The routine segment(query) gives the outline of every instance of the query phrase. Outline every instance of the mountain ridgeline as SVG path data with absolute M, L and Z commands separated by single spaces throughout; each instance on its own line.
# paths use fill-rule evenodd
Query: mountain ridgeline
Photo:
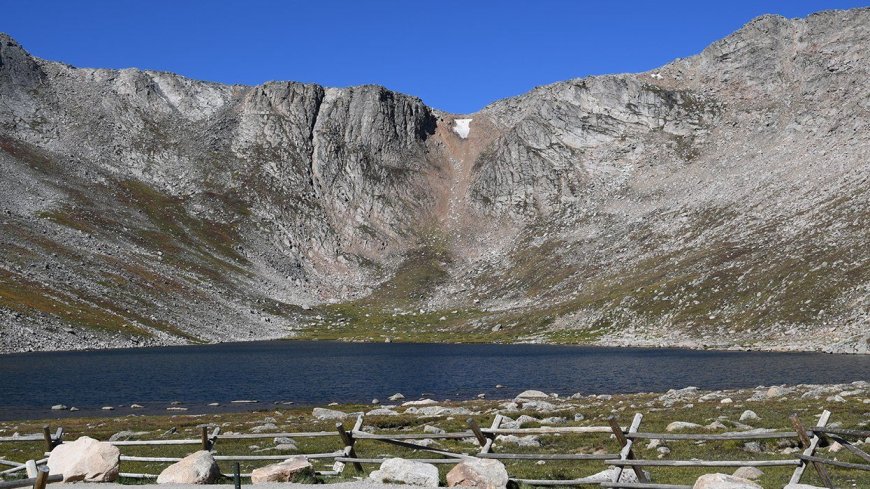
M 271 82 L 257 86 L 221 85 L 155 71 L 87 69 L 35 58 L 12 38 L 0 34 L 0 352 L 248 340 L 289 337 L 340 340 L 536 342 L 869 352 L 870 332 L 870 9 L 822 12 L 800 20 L 764 15 L 699 54 L 645 73 L 590 77 L 551 84 L 464 115 L 441 112 L 415 98 L 375 86 L 332 88 L 292 82 Z

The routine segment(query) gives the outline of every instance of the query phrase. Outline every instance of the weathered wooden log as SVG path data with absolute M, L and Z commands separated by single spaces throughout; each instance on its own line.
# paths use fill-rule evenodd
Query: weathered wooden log
M 627 439 L 619 425 L 615 417 L 611 416 L 608 421 L 613 432 L 621 447 L 620 460 L 627 460 L 635 458 L 632 448 L 633 444 L 633 440 Z M 645 483 L 649 482 L 641 467 L 632 465 L 631 467 L 639 482 Z M 642 419 L 642 415 L 638 412 L 634 418 L 632 423 L 629 427 L 628 432 L 631 433 L 636 431 Z M 622 474 L 622 467 L 617 467 L 613 477 L 613 481 L 619 481 Z
M 475 437 L 474 433 L 470 431 L 466 432 L 446 433 L 413 433 L 379 434 L 369 433 L 362 431 L 352 431 L 352 436 L 356 439 L 360 439 L 381 440 L 385 439 L 400 440 L 429 439 L 461 439 Z
M 24 487 L 33 487 L 33 485 L 36 481 L 36 478 L 27 478 L 29 479 L 24 479 L 8 481 L 4 481 L 0 482 L 0 489 L 14 489 Z M 60 482 L 63 480 L 63 476 L 60 473 L 55 475 L 48 475 L 45 482 L 48 483 Z
M 814 455 L 817 446 L 820 440 L 820 436 L 814 434 L 811 439 L 805 430 L 797 415 L 794 414 L 789 418 L 796 432 L 804 450 L 803 455 L 808 456 Z M 822 482 L 829 488 L 833 488 L 833 484 L 824 466 L 817 462 L 810 462 L 813 466 Z M 823 426 L 831 414 L 826 409 L 822 414 L 819 421 L 819 427 Z M 801 467 L 805 466 L 805 463 L 800 463 L 792 478 L 796 476 L 799 480 L 802 473 Z
M 486 446 L 487 439 L 476 420 L 473 418 L 468 418 L 467 422 L 479 444 L 482 448 L 485 444 Z
M 778 439 L 787 438 L 797 438 L 796 432 L 769 432 L 767 433 L 742 433 L 720 434 L 704 434 L 694 433 L 690 434 L 680 433 L 641 433 L 625 434 L 626 437 L 632 439 L 651 439 L 670 440 L 674 441 L 685 440 L 719 441 L 736 440 Z
M 300 432 L 292 433 L 288 432 L 278 433 L 265 433 L 243 434 L 223 434 L 218 438 L 225 439 L 261 439 L 279 437 L 301 438 L 322 437 L 336 436 L 336 432 L 321 431 L 319 432 Z
M 585 433 L 613 433 L 609 426 L 572 427 L 550 427 L 528 428 L 496 428 L 498 429 L 484 428 L 480 430 L 484 433 L 493 435 L 504 434 L 526 435 L 524 434 L 556 434 Z
M 608 460 L 619 456 L 619 454 L 534 454 L 488 453 L 479 453 L 473 456 L 480 458 L 503 460 Z
M 845 468 L 866 471 L 870 471 L 870 464 L 860 464 L 840 461 L 813 456 L 803 455 L 797 456 L 802 460 L 808 461 L 814 463 L 829 465 Z
M 637 489 L 692 489 L 692 486 L 684 485 L 653 483 L 632 483 L 620 482 L 622 483 L 614 482 L 602 482 L 599 487 L 612 488 Z
M 3 459 L 0 459 L 0 465 L 5 465 L 14 467 L 18 467 L 24 464 L 17 462 L 11 461 Z
M 709 460 L 667 460 L 649 459 L 621 460 L 618 459 L 614 460 L 605 460 L 606 464 L 618 466 L 625 466 L 634 465 L 647 467 L 652 466 L 694 467 L 733 467 L 750 466 L 754 467 L 775 466 L 795 466 L 800 464 L 800 460 L 792 459 L 764 460 L 745 460 L 731 461 Z
M 829 435 L 830 438 L 839 443 L 847 450 L 853 454 L 866 461 L 870 462 L 870 454 L 867 453 L 855 446 L 849 441 L 844 439 L 839 436 L 835 435 Z
M 337 457 L 334 459 L 338 462 L 368 464 L 380 464 L 387 460 L 386 458 L 370 458 L 348 457 Z M 415 458 L 413 459 L 406 459 L 418 462 L 434 464 L 458 464 L 461 460 L 444 458 L 436 459 L 419 459 Z
M 870 431 L 864 430 L 858 430 L 837 428 L 819 427 L 814 427 L 809 430 L 815 433 L 833 434 L 843 436 L 848 436 L 860 438 L 865 438 L 870 437 Z
M 378 441 L 410 449 L 424 451 L 453 458 L 467 458 L 471 456 L 465 454 L 452 452 L 431 448 L 425 446 L 403 441 L 390 439 L 379 439 Z
M 345 452 L 349 457 L 354 458 L 357 456 L 354 449 L 355 442 L 351 435 L 346 431 L 342 423 L 340 422 L 335 425 L 339 435 L 345 447 Z M 363 468 L 360 463 L 354 462 L 353 465 L 355 470 L 359 473 L 363 473 Z
M 112 441 L 106 442 L 116 446 L 132 446 L 161 445 L 200 445 L 202 440 L 196 439 L 178 439 L 176 440 L 126 440 Z

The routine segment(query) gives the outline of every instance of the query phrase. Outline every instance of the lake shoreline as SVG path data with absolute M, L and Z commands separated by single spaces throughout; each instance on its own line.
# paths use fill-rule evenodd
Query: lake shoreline
M 527 341 L 521 340 L 509 342 L 461 341 L 411 341 L 393 340 L 388 343 L 434 345 L 538 345 L 595 348 L 617 348 L 672 349 L 698 351 L 721 352 L 821 353 L 835 355 L 870 355 L 870 349 L 863 351 L 856 349 L 806 348 L 796 344 L 755 345 L 751 346 L 737 345 L 712 345 L 694 341 L 679 341 L 674 344 L 666 344 L 659 340 L 640 339 L 628 340 L 612 338 L 586 343 L 576 343 L 545 341 Z M 381 344 L 382 342 L 368 341 L 349 338 L 323 339 L 300 336 L 282 337 L 274 337 L 205 342 L 160 342 L 145 344 L 131 344 L 108 346 L 75 345 L 68 348 L 52 348 L 21 351 L 8 349 L 0 343 L 0 356 L 47 352 L 88 352 L 195 346 L 271 342 L 308 342 L 368 344 Z

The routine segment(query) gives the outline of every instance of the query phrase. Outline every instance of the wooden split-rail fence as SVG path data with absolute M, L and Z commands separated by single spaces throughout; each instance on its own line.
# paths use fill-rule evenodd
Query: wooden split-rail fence
M 824 410 L 815 426 L 806 429 L 795 414 L 790 419 L 793 431 L 756 431 L 718 434 L 704 433 L 655 433 L 639 431 L 643 416 L 636 413 L 628 426 L 620 426 L 616 418 L 608 418 L 608 426 L 513 428 L 503 427 L 504 416 L 497 414 L 490 427 L 481 427 L 474 418 L 468 419 L 469 430 L 449 433 L 376 433 L 363 429 L 364 416 L 359 416 L 349 431 L 342 423 L 336 423 L 336 431 L 296 432 L 239 434 L 222 434 L 219 427 L 209 433 L 208 428 L 202 428 L 198 439 L 140 440 L 110 441 L 117 447 L 189 445 L 213 452 L 219 440 L 259 439 L 283 437 L 294 438 L 338 437 L 343 448 L 334 452 L 284 455 L 214 455 L 217 461 L 235 462 L 235 481 L 251 475 L 239 473 L 238 462 L 261 461 L 276 462 L 301 454 L 311 460 L 325 459 L 335 461 L 332 470 L 317 471 L 322 476 L 338 476 L 350 465 L 357 474 L 364 474 L 364 465 L 381 464 L 385 458 L 366 458 L 358 456 L 354 445 L 361 440 L 376 441 L 437 456 L 437 458 L 415 458 L 411 460 L 435 464 L 454 464 L 473 457 L 509 461 L 575 461 L 601 464 L 601 468 L 614 467 L 608 480 L 585 478 L 550 480 L 512 478 L 513 482 L 536 486 L 595 486 L 607 488 L 666 489 L 690 489 L 690 486 L 649 481 L 644 468 L 669 467 L 795 467 L 789 483 L 799 483 L 806 469 L 811 466 L 826 487 L 834 488 L 827 466 L 870 472 L 870 455 L 849 440 L 870 437 L 870 431 L 826 427 L 832 413 Z M 795 439 L 803 451 L 795 458 L 743 460 L 705 460 L 639 459 L 635 456 L 634 445 L 636 441 L 653 439 L 672 441 L 733 441 Z M 494 452 L 493 445 L 498 435 L 559 435 L 564 434 L 610 434 L 618 445 L 613 453 L 508 453 Z M 27 487 L 45 489 L 45 484 L 61 480 L 61 475 L 50 475 L 45 465 L 47 458 L 21 463 L 0 459 L 0 464 L 13 467 L 0 472 L 0 476 L 13 476 L 26 471 L 28 478 L 0 482 L 0 489 Z M 433 448 L 416 442 L 423 439 L 472 439 L 478 443 L 477 453 L 467 454 Z M 0 442 L 44 442 L 47 453 L 63 442 L 63 429 L 59 427 L 53 435 L 46 425 L 42 435 L 0 437 Z M 817 456 L 817 448 L 822 440 L 838 442 L 846 451 L 869 463 L 863 464 L 841 461 Z M 122 469 L 125 462 L 172 463 L 180 461 L 180 457 L 134 456 L 121 454 Z M 156 474 L 122 472 L 120 476 L 130 478 L 157 478 Z M 630 469 L 636 481 L 626 482 L 623 473 Z

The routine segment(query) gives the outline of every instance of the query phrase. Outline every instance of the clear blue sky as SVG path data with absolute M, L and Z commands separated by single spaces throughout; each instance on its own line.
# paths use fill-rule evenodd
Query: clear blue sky
M 760 14 L 772 12 L 794 18 L 824 9 L 866 6 L 867 2 L 839 0 L 713 1 L 491 1 L 408 0 L 404 1 L 224 1 L 162 0 L 58 1 L 0 0 L 0 30 L 13 36 L 36 56 L 84 67 L 119 68 L 134 67 L 175 72 L 194 78 L 229 83 L 256 84 L 271 80 L 291 80 L 341 86 L 372 83 L 417 96 L 436 108 L 459 113 L 473 112 L 495 99 L 522 93 L 538 85 L 585 75 L 646 71 L 676 58 L 695 54 L 711 42 L 725 36 Z

